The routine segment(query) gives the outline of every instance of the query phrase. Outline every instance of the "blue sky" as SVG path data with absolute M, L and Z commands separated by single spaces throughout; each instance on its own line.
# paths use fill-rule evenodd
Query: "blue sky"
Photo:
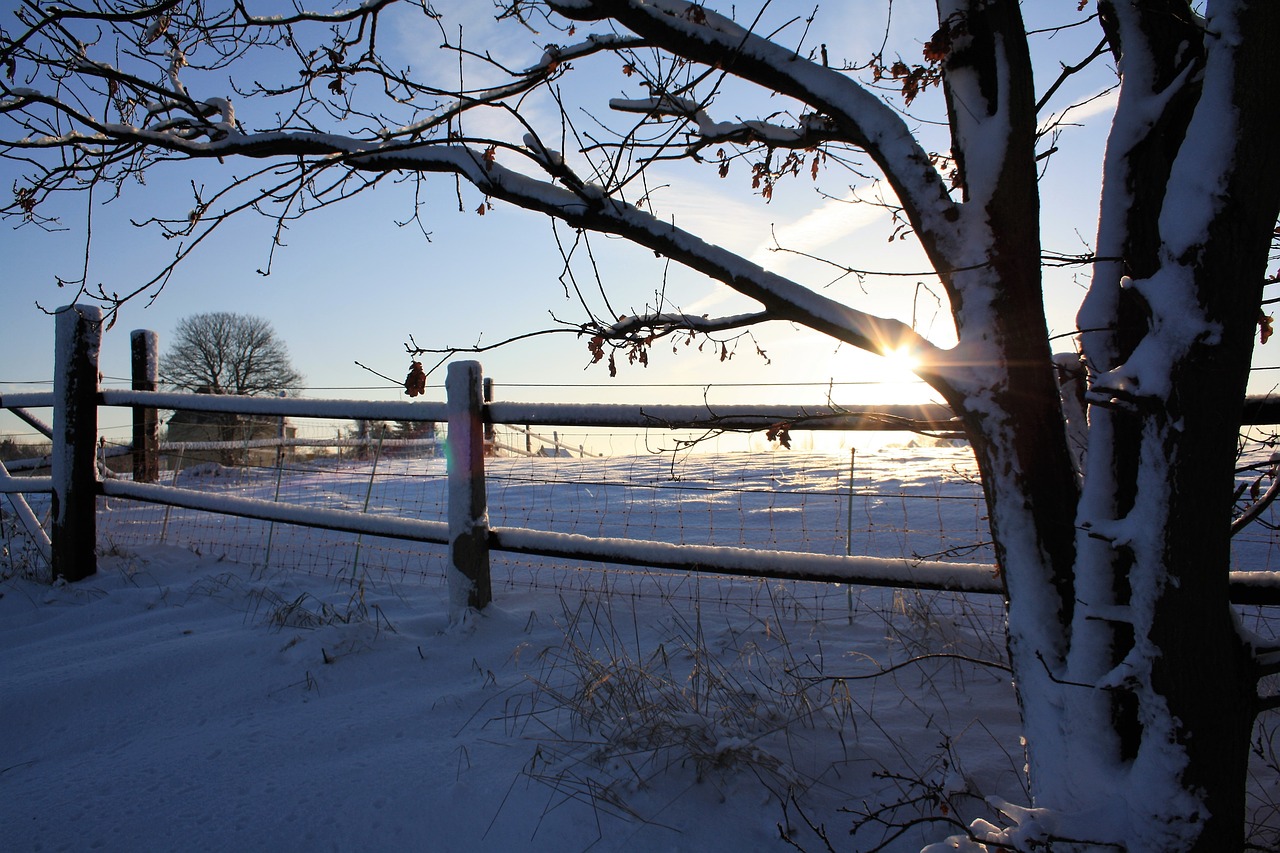
M 414 226 L 397 227 L 412 209 L 412 186 L 386 181 L 368 194 L 293 223 L 267 277 L 258 274 L 270 251 L 270 222 L 251 215 L 234 222 L 185 262 L 157 300 L 139 298 L 124 306 L 104 342 L 103 369 L 110 383 L 128 376 L 128 331 L 142 327 L 159 332 L 162 350 L 177 320 L 191 314 L 225 309 L 269 318 L 307 379 L 306 395 L 395 399 L 400 390 L 355 365 L 356 360 L 399 380 L 409 367 L 404 345 L 410 336 L 426 347 L 494 341 L 549 325 L 548 311 L 573 322 L 582 316 L 557 279 L 562 268 L 547 219 L 499 203 L 483 218 L 474 212 L 480 196 L 464 187 L 466 213 L 459 213 L 453 179 L 441 176 L 428 181 L 427 242 Z M 701 384 L 716 383 L 713 400 L 818 403 L 826 397 L 825 383 L 888 379 L 876 358 L 844 349 L 811 332 L 771 323 L 755 333 L 773 362 L 767 366 L 747 345 L 727 364 L 705 354 L 658 348 L 648 369 L 623 367 L 615 381 L 601 365 L 589 370 L 586 343 L 568 334 L 543 338 L 477 356 L 507 398 L 687 402 L 702 400 Z M 889 243 L 890 225 L 859 207 L 821 198 L 806 175 L 780 184 L 771 204 L 750 193 L 746 171 L 739 164 L 725 181 L 712 168 L 680 171 L 681 181 L 660 195 L 660 204 L 685 227 L 811 286 L 822 287 L 832 278 L 827 268 L 767 250 L 773 234 L 788 245 L 864 269 L 924 270 L 920 254 L 911 241 Z M 85 197 L 63 208 L 66 233 L 44 233 L 30 227 L 0 230 L 5 283 L 0 290 L 0 391 L 24 390 L 51 377 L 53 321 L 38 309 L 66 303 L 54 277 L 78 278 L 84 255 Z M 123 292 L 154 273 L 174 248 L 152 232 L 129 225 L 129 219 L 185 212 L 192 181 L 214 187 L 222 174 L 248 172 L 249 163 L 179 164 L 148 174 L 146 186 L 127 186 L 122 198 L 95 210 L 89 280 Z M 1108 116 L 1104 100 L 1082 114 L 1083 126 L 1068 128 L 1043 180 L 1044 249 L 1069 253 L 1085 251 L 1096 227 L 1098 181 Z M 668 273 L 667 289 L 681 307 L 698 313 L 749 310 L 753 303 L 615 240 L 595 237 L 592 244 L 618 312 L 643 308 Z M 868 280 L 863 293 L 848 279 L 824 292 L 848 296 L 858 307 L 912 320 L 939 343 L 948 343 L 949 321 L 926 290 L 928 276 Z M 834 55 L 837 32 L 853 32 L 855 45 L 838 55 L 861 58 L 879 41 L 883 25 L 865 26 L 869 13 L 881 21 L 883 4 L 869 1 L 825 6 L 820 19 Z M 1070 333 L 1087 273 L 1070 269 L 1048 271 L 1045 291 L 1052 334 Z M 1099 37 L 1092 26 L 1036 44 L 1052 48 L 1037 88 L 1044 90 L 1056 60 L 1077 61 Z M 639 93 L 607 60 L 580 85 L 598 108 L 608 96 Z M 427 70 L 453 59 L 432 55 L 439 35 L 406 28 L 395 45 Z M 921 12 L 899 5 L 894 31 L 907 59 L 931 30 Z M 533 61 L 535 36 L 517 27 L 504 29 L 491 44 Z M 1095 73 L 1066 87 L 1059 106 L 1104 87 L 1111 76 L 1101 64 Z M 488 28 L 488 4 L 469 4 L 469 44 L 477 45 Z M 837 391 L 837 402 L 867 402 L 885 394 L 851 386 Z M 1073 19 L 1076 0 L 1054 0 L 1033 11 Z M 822 188 L 838 196 L 855 176 L 825 173 Z M 731 387 L 746 382 L 818 384 L 792 389 Z M 676 383 L 692 388 L 628 390 L 630 383 Z M 12 164 L 0 161 L 0 181 L 7 190 L 18 174 Z M 586 382 L 607 387 L 519 389 L 520 384 L 563 385 Z M 551 113 L 538 107 L 531 115 L 553 128 Z M 238 115 L 252 127 L 253 106 L 245 103 Z M 14 428 L 6 415 L 0 433 Z M 2 0 L 6 20 L 13 0 Z

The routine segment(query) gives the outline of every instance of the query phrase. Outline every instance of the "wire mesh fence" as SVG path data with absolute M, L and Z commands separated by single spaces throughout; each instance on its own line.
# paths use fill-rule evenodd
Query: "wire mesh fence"
M 924 446 L 909 439 L 871 451 L 674 452 L 585 457 L 496 457 L 485 462 L 490 525 L 583 535 L 827 554 L 993 561 L 969 449 L 946 445 Z M 98 520 L 102 548 L 126 553 L 145 546 L 168 545 L 252 566 L 264 575 L 295 571 L 332 578 L 335 583 L 444 583 L 448 551 L 442 546 L 322 530 L 104 497 Z M 347 452 L 283 457 L 278 465 L 187 464 L 177 455 L 168 456 L 161 481 L 186 488 L 314 507 L 437 521 L 447 518 L 446 459 L 377 445 L 364 459 Z M 495 588 L 599 589 L 605 583 L 615 593 L 701 599 L 698 576 L 493 552 L 492 575 Z M 855 604 L 847 591 L 829 584 L 747 582 L 732 586 L 732 601 L 724 600 L 726 587 L 717 587 L 717 606 L 780 607 L 778 596 L 809 613 L 845 616 Z M 632 446 L 633 437 L 613 435 L 614 446 Z
M 504 455 L 487 461 L 489 525 L 592 536 L 650 540 L 680 545 L 723 546 L 925 560 L 994 563 L 972 452 L 966 446 L 899 433 L 866 441 L 866 435 L 797 433 L 791 450 L 781 450 L 761 435 L 654 430 L 498 427 L 493 439 Z M 296 419 L 286 434 L 304 444 L 280 452 L 255 446 L 264 442 L 257 432 L 246 431 L 242 446 L 216 451 L 175 448 L 165 457 L 162 482 L 187 488 L 310 507 L 437 521 L 447 518 L 444 445 L 380 440 L 389 425 L 361 426 L 350 420 Z M 447 552 L 440 546 L 261 521 L 115 499 L 101 499 L 100 547 L 125 550 L 159 543 L 256 566 L 261 572 L 296 571 L 337 579 L 441 581 Z M 572 573 L 611 572 L 618 578 L 637 578 L 646 573 L 578 562 L 495 553 L 492 558 L 495 584 L 535 584 L 554 575 L 556 585 L 573 584 Z M 1269 516 L 1237 536 L 1233 569 L 1277 569 L 1277 532 Z M 100 434 L 104 449 L 129 443 L 127 427 L 105 427 Z
M 743 441 L 733 436 L 680 449 L 698 435 L 556 432 L 566 446 L 591 447 L 590 456 L 506 455 L 488 460 L 486 474 L 490 525 L 665 542 L 935 560 L 994 562 L 972 452 L 965 446 L 902 434 L 875 447 L 816 450 L 717 450 Z M 445 458 L 433 447 L 379 446 L 376 442 L 360 447 L 294 448 L 285 453 L 229 454 L 240 465 L 209 461 L 209 455 L 171 450 L 164 459 L 162 483 L 299 505 L 432 520 L 446 519 Z M 109 548 L 163 542 L 210 552 L 225 549 L 226 558 L 335 576 L 354 562 L 372 571 L 386 561 L 397 573 L 438 573 L 441 548 L 365 537 L 357 560 L 355 536 L 254 521 L 113 499 L 104 503 L 102 535 Z M 1237 568 L 1270 570 L 1278 566 L 1277 533 L 1265 520 L 1237 536 Z M 342 425 L 307 422 L 295 430 L 300 439 L 338 438 Z M 524 437 L 499 433 L 499 438 L 518 445 Z

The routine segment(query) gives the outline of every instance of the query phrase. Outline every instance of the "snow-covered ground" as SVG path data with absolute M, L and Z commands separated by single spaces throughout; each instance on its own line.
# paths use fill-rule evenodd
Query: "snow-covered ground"
M 807 850 L 889 850 L 916 850 L 988 811 L 984 795 L 1025 803 L 1015 699 L 1004 670 L 1000 610 L 992 597 L 663 573 L 543 560 L 494 558 L 495 605 L 465 625 L 450 625 L 441 550 L 111 500 L 100 515 L 103 556 L 97 576 L 75 585 L 40 585 L 24 576 L 21 543 L 6 532 L 0 601 L 0 850 L 783 850 L 782 832 Z M 710 544 L 990 561 L 967 449 L 890 447 L 856 457 L 773 453 L 490 461 L 489 494 L 493 525 Z M 189 468 L 178 484 L 313 505 L 442 519 L 444 486 L 440 461 L 382 459 L 374 478 L 369 464 L 287 471 Z M 1253 803 L 1259 819 L 1273 823 L 1277 781 L 1265 725 Z M 1271 568 L 1272 537 L 1265 530 L 1238 545 L 1238 568 Z

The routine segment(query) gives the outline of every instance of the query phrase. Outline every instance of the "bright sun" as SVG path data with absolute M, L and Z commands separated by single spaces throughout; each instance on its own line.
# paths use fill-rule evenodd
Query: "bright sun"
M 919 381 L 914 371 L 919 367 L 919 359 L 910 347 L 902 347 L 888 351 L 882 356 L 879 374 L 879 380 L 887 384 L 912 383 Z
M 830 402 L 837 406 L 885 406 L 908 405 L 940 402 L 939 396 L 912 371 L 920 365 L 920 360 L 911 348 L 896 348 L 879 355 L 851 347 L 840 347 L 831 354 L 826 365 L 831 381 Z M 854 443 L 860 448 L 875 447 L 885 444 L 910 440 L 910 436 L 900 433 L 869 430 L 847 433 L 815 431 L 808 440 L 813 447 L 824 450 L 843 449 Z
M 837 402 L 863 404 L 893 404 L 923 402 L 935 399 L 936 395 L 915 375 L 914 370 L 920 366 L 920 360 L 910 347 L 896 348 L 879 356 L 845 346 L 837 350 L 832 356 L 827 366 L 828 374 L 837 384 L 845 383 L 834 391 Z

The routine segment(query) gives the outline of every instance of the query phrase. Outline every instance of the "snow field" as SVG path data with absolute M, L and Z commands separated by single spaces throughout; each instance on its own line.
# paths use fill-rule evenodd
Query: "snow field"
M 994 597 L 718 577 L 494 556 L 495 605 L 463 625 L 450 625 L 440 548 L 299 529 L 113 500 L 102 514 L 102 567 L 88 582 L 50 587 L 25 578 L 14 537 L 0 592 L 0 785 L 0 850 L 627 850 L 790 849 L 780 832 L 806 849 L 918 850 L 979 816 L 1000 823 L 985 796 L 1026 803 L 1015 697 L 1003 667 L 1002 613 Z M 852 505 L 848 504 L 848 457 L 794 454 L 490 461 L 490 522 L 578 533 L 845 553 L 851 507 L 854 553 L 983 559 L 981 513 L 962 448 L 889 448 L 857 457 Z M 211 467 L 181 473 L 182 485 L 326 506 L 443 517 L 443 466 L 438 460 L 382 459 L 375 478 L 364 468 L 243 471 Z M 1274 714 L 1260 724 L 1252 803 L 1263 845 L 1276 839 L 1277 768 Z M 1250 625 L 1274 638 L 1274 625 L 1253 611 Z

